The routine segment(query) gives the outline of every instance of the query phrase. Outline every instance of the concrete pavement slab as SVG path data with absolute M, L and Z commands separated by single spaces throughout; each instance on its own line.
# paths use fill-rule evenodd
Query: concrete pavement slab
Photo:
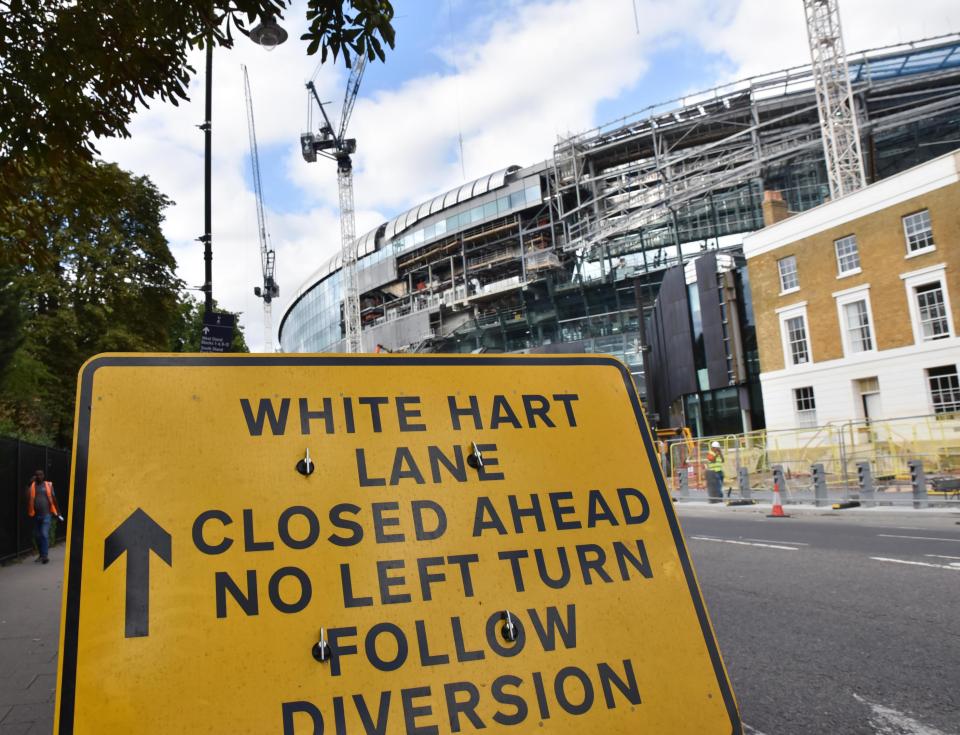
M 0 735 L 28 735 L 29 731 L 33 727 L 33 723 L 26 722 L 22 722 L 6 724 L 0 722 Z
M 53 726 L 59 623 L 65 547 L 61 544 L 50 550 L 50 563 L 45 565 L 34 562 L 30 556 L 0 567 L 0 662 L 0 735 L 13 735 L 17 733 L 51 733 Z

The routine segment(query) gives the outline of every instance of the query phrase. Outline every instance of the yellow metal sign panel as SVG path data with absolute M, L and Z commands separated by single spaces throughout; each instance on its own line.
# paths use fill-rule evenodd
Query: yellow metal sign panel
M 605 357 L 435 356 L 106 356 L 88 362 L 80 377 L 57 706 L 57 733 L 402 733 L 420 735 L 463 732 L 740 733 L 736 706 L 631 378 L 620 362 Z

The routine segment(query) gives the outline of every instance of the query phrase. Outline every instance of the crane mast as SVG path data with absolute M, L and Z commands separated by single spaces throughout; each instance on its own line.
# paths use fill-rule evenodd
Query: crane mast
M 841 29 L 838 0 L 804 0 L 804 6 L 826 166 L 831 197 L 838 198 L 865 186 L 865 177 L 855 101 L 851 88 Z
M 346 138 L 346 131 L 353 109 L 366 63 L 366 56 L 361 56 L 356 59 L 347 83 L 339 128 L 336 133 L 324 107 L 318 96 L 312 81 L 307 84 L 307 89 L 320 109 L 325 123 L 321 128 L 319 136 L 309 132 L 301 135 L 301 148 L 304 159 L 309 162 L 316 161 L 317 153 L 336 160 L 340 209 L 343 311 L 346 352 L 351 353 L 363 352 L 359 285 L 357 267 L 352 161 L 351 156 L 356 150 L 356 140 Z
M 279 288 L 275 279 L 275 251 L 270 247 L 265 218 L 260 170 L 251 93 L 247 69 L 244 64 L 243 68 L 246 108 L 253 183 L 255 194 L 263 283 L 262 287 L 255 287 L 254 294 L 263 299 L 264 343 L 264 352 L 273 352 L 272 315 L 272 300 L 279 295 Z

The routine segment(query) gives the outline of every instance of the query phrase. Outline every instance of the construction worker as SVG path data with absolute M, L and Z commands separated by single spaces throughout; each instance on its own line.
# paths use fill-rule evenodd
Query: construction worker
M 45 471 L 37 469 L 29 487 L 27 508 L 28 516 L 34 519 L 33 535 L 38 548 L 39 554 L 37 561 L 47 565 L 49 561 L 48 555 L 49 545 L 49 532 L 52 515 L 63 520 L 57 507 L 52 482 L 45 480 Z
M 711 447 L 706 456 L 706 479 L 708 496 L 711 502 L 721 502 L 723 497 L 724 459 L 720 443 L 717 441 L 712 441 Z

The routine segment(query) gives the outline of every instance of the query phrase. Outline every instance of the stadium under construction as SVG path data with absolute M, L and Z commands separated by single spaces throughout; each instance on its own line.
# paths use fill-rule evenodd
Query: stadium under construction
M 667 269 L 693 262 L 708 251 L 724 251 L 710 262 L 720 277 L 708 287 L 720 290 L 721 320 L 747 314 L 738 328 L 722 329 L 729 385 L 748 389 L 756 383 L 756 350 L 748 313 L 749 287 L 739 248 L 744 235 L 762 227 L 764 192 L 777 190 L 795 213 L 823 203 L 830 195 L 811 67 L 806 65 L 733 83 L 645 109 L 634 115 L 556 142 L 552 159 L 529 167 L 511 166 L 461 186 L 414 207 L 356 239 L 364 349 L 416 352 L 593 352 L 614 354 L 627 364 L 645 394 L 645 361 L 654 302 Z M 882 179 L 956 148 L 960 139 L 960 34 L 847 55 L 868 182 Z M 283 352 L 335 352 L 344 349 L 341 254 L 322 265 L 298 290 L 283 315 L 278 335 Z

